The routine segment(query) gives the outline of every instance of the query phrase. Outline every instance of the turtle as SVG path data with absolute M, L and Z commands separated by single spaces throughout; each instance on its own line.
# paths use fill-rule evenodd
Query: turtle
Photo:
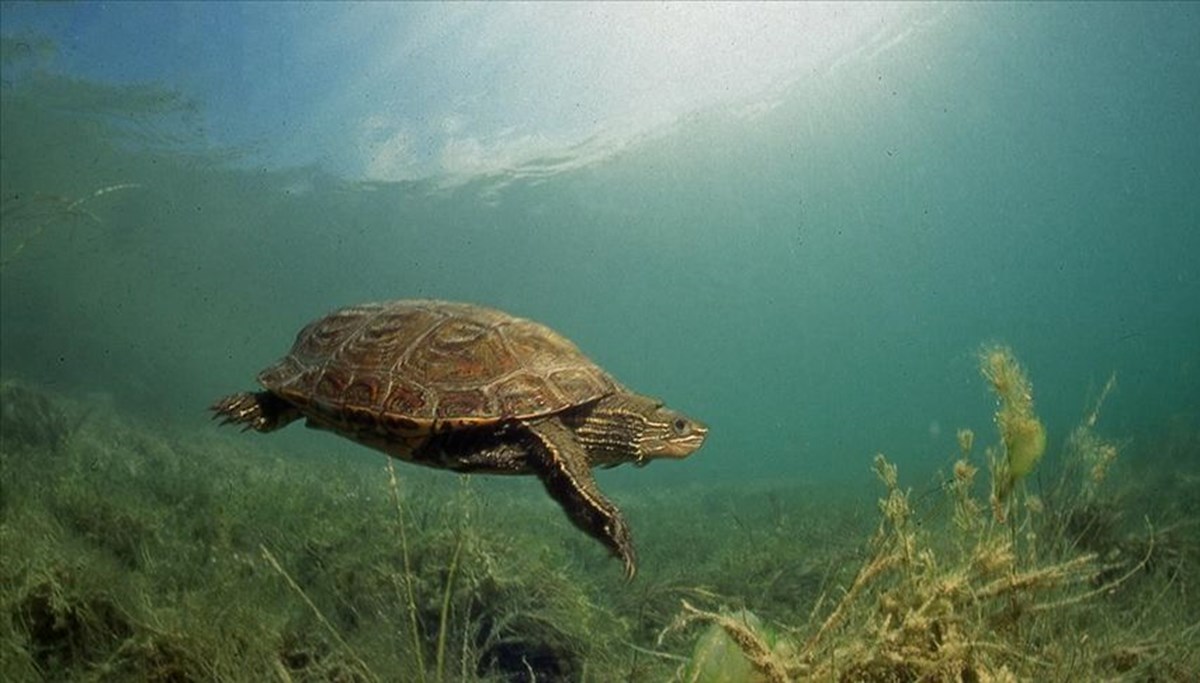
M 640 467 L 657 458 L 683 459 L 703 446 L 709 428 L 703 423 L 665 406 L 662 401 L 630 391 L 583 354 L 570 340 L 544 325 L 480 305 L 434 300 L 397 300 L 344 307 L 310 323 L 299 332 L 289 353 L 256 376 L 264 391 L 239 392 L 219 399 L 211 407 L 215 418 L 266 434 L 302 418 L 308 427 L 328 431 L 407 462 L 464 473 L 537 476 L 574 525 L 597 540 L 622 561 L 626 578 L 633 579 L 638 566 L 629 528 L 619 508 L 599 491 L 591 470 L 631 462 Z

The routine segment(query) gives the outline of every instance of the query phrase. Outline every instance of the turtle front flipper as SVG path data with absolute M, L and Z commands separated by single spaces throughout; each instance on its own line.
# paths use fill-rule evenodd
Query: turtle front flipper
M 589 466 L 585 451 L 568 428 L 556 417 L 526 425 L 531 435 L 530 460 L 534 470 L 542 481 L 551 497 L 561 505 L 574 525 L 601 542 L 623 561 L 627 579 L 632 579 L 636 572 L 636 559 L 628 526 L 618 508 L 599 492 Z

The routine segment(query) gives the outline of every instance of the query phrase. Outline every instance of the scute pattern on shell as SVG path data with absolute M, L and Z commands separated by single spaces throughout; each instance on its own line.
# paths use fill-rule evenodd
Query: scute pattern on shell
M 402 300 L 345 307 L 309 324 L 298 335 L 290 354 L 258 374 L 261 385 L 300 406 L 315 410 L 340 423 L 373 424 L 379 429 L 410 434 L 428 432 L 440 424 L 480 424 L 552 414 L 624 389 L 568 340 L 543 325 L 483 307 L 431 300 Z

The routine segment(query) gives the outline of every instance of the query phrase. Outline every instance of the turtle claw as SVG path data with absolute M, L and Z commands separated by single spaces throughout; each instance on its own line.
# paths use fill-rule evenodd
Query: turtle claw
M 273 431 L 298 418 L 299 414 L 298 410 L 279 397 L 269 392 L 241 392 L 217 400 L 210 408 L 214 413 L 213 418 L 221 418 L 220 425 L 237 424 L 242 425 L 242 431 L 254 430 L 261 432 Z
M 626 539 L 627 545 L 614 551 L 622 560 L 624 567 L 624 572 L 626 581 L 631 582 L 635 577 L 637 570 L 636 557 L 633 550 L 632 544 Z

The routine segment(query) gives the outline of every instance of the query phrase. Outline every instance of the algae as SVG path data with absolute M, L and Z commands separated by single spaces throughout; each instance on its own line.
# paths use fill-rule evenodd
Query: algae
M 1046 431 L 1033 409 L 1032 384 L 1010 349 L 1003 346 L 989 346 L 981 350 L 981 371 L 998 399 L 999 406 L 994 416 L 1003 449 L 1003 458 L 991 458 L 993 469 L 993 507 L 999 517 L 1005 514 L 1003 507 L 1011 494 L 1013 487 L 1035 468 L 1046 448 Z
M 439 681 L 576 680 L 620 650 L 624 622 L 594 604 L 583 582 L 556 568 L 568 564 L 549 547 L 532 552 L 498 525 L 479 524 L 481 502 L 469 481 L 447 490 L 435 481 L 390 488 L 386 470 L 270 457 L 221 438 L 139 425 L 113 412 L 95 411 L 25 385 L 4 392 L 6 414 L 30 419 L 3 447 L 3 553 L 0 562 L 0 678 L 14 680 L 364 680 Z M 409 528 L 406 554 L 388 522 L 390 508 Z M 48 444 L 68 444 L 51 458 Z M 74 421 L 76 412 L 90 412 L 88 420 Z
M 1116 389 L 1110 380 L 1059 446 L 1047 447 L 1034 478 L 1013 481 L 998 519 L 991 500 L 1006 457 L 1005 421 L 998 417 L 995 443 L 964 428 L 931 495 L 914 496 L 895 465 L 880 454 L 872 464 L 882 495 L 779 481 L 623 494 L 627 514 L 643 521 L 643 572 L 631 585 L 610 571 L 604 555 L 572 531 L 533 482 L 477 480 L 415 470 L 377 457 L 310 458 L 251 446 L 222 434 L 140 422 L 108 405 L 51 394 L 26 382 L 0 382 L 0 676 L 3 680 L 154 681 L 838 681 L 1195 680 L 1200 670 L 1197 582 L 1200 481 L 1194 469 L 1200 437 L 1184 427 L 1144 445 L 1108 437 L 1101 430 L 1100 409 Z M 1167 456 L 1156 461 L 1132 456 L 1139 444 Z M 1008 408 L 1036 420 L 1028 390 L 1027 409 L 1012 400 Z M 1020 367 L 1009 350 L 1003 367 Z
M 886 492 L 879 501 L 880 521 L 857 572 L 843 583 L 831 605 L 820 599 L 807 621 L 790 627 L 792 647 L 781 648 L 755 629 L 717 609 L 698 608 L 686 599 L 677 618 L 660 635 L 659 642 L 697 622 L 721 628 L 741 649 L 754 670 L 729 680 L 779 682 L 798 680 L 880 681 L 1191 680 L 1197 675 L 1200 628 L 1180 564 L 1175 571 L 1162 571 L 1164 534 L 1146 520 L 1140 534 L 1127 535 L 1120 544 L 1094 542 L 1094 522 L 1080 528 L 1079 517 L 1092 515 L 1101 498 L 1104 475 L 1117 459 L 1118 445 L 1094 433 L 1101 403 L 1112 388 L 1112 380 L 1061 451 L 1063 477 L 1050 496 L 1052 505 L 1014 485 L 1036 465 L 1045 447 L 1045 431 L 1032 409 L 1031 385 L 1010 350 L 995 346 L 981 355 L 983 373 L 1001 402 L 996 418 L 1003 458 L 988 450 L 992 466 L 991 505 L 984 505 L 975 492 L 978 467 L 971 462 L 975 439 L 971 429 L 958 431 L 959 455 L 942 487 L 949 504 L 919 516 L 894 464 L 877 454 L 873 467 Z M 1169 595 L 1193 607 L 1166 606 Z M 680 668 L 680 676 L 695 666 L 694 660 Z

